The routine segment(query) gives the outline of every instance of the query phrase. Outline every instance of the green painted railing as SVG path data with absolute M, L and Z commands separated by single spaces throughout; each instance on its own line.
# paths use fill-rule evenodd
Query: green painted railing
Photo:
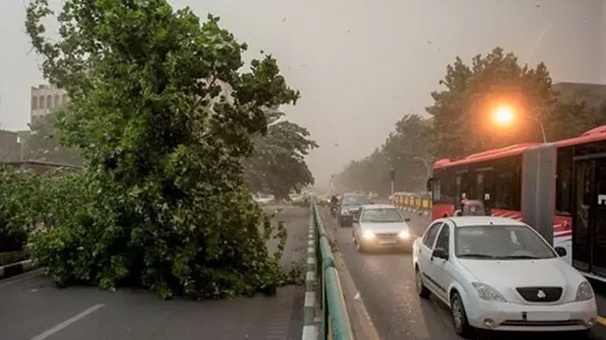
M 321 298 L 319 303 L 322 314 L 319 332 L 319 339 L 340 340 L 353 340 L 354 337 L 345 302 L 338 272 L 335 266 L 334 259 L 331 247 L 317 204 L 314 199 L 311 205 L 313 217 L 313 221 L 315 225 L 315 234 L 313 240 L 315 244 L 316 281 L 318 285 L 317 289 Z

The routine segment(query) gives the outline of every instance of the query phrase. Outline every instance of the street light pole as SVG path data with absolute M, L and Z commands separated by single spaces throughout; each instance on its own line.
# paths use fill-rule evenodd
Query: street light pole
M 541 130 L 543 142 L 545 145 L 547 142 L 546 136 L 543 124 L 539 119 L 533 116 L 527 114 L 523 117 L 529 120 L 531 120 L 537 123 L 539 126 Z
M 413 159 L 422 161 L 426 168 L 427 174 L 427 178 L 430 178 L 431 176 L 431 168 L 428 161 L 424 158 L 420 157 L 416 156 L 418 157 L 413 157 Z
M 390 171 L 390 195 L 393 195 L 395 191 L 395 170 L 393 165 L 392 164 Z

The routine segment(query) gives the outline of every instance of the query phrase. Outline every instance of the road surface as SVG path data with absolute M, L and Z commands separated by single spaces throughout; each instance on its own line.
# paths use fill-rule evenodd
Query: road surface
M 338 248 L 342 254 L 346 265 L 360 294 L 362 300 L 382 340 L 458 340 L 462 339 L 452 331 L 449 313 L 445 307 L 433 298 L 429 301 L 422 300 L 417 297 L 414 284 L 414 271 L 411 264 L 411 258 L 409 254 L 388 253 L 368 254 L 359 254 L 353 245 L 350 228 L 338 228 L 335 221 L 330 215 L 327 210 L 323 209 L 322 215 L 326 228 L 331 229 L 336 237 Z M 411 221 L 412 232 L 417 235 L 422 235 L 428 222 L 428 218 L 412 214 L 405 214 Z M 606 339 L 606 327 L 600 327 L 594 332 L 593 339 Z M 493 338 L 511 338 L 511 334 L 491 334 Z M 554 336 L 543 337 L 535 335 L 529 339 L 547 338 L 555 340 Z
M 281 287 L 275 297 L 240 298 L 227 301 L 187 301 L 183 300 L 163 301 L 147 291 L 124 289 L 112 293 L 88 287 L 73 287 L 58 290 L 39 270 L 0 282 L 0 339 L 13 340 L 153 340 L 228 339 L 275 340 L 300 339 L 303 322 L 304 287 L 295 286 Z M 309 222 L 309 208 L 286 207 L 277 217 L 285 222 L 289 233 L 283 265 L 288 266 L 293 261 L 302 261 L 306 253 L 307 233 Z

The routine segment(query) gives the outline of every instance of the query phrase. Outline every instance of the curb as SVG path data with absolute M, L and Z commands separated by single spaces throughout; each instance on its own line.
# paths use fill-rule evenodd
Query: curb
M 3 279 L 15 276 L 35 269 L 31 259 L 25 260 L 4 266 L 0 266 L 0 279 Z
M 359 291 L 347 267 L 342 254 L 337 250 L 333 255 L 335 263 L 343 289 L 343 296 L 352 324 L 354 339 L 359 340 L 379 340 L 381 339 L 375 325 L 366 308 L 362 297 L 357 297 Z M 332 228 L 326 228 L 326 234 L 330 239 L 335 240 L 335 236 Z
M 315 290 L 316 286 L 316 261 L 315 222 L 313 209 L 310 209 L 310 219 L 308 233 L 307 260 L 305 286 L 304 313 L 304 324 L 302 332 L 302 340 L 318 340 L 318 330 L 315 321 L 316 299 L 316 294 Z

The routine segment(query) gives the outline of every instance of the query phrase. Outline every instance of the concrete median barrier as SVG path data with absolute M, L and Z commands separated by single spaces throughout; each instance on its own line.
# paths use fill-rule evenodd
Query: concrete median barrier
M 311 212 L 308 241 L 308 250 L 306 284 L 304 312 L 305 321 L 302 338 L 304 340 L 319 339 L 324 340 L 328 339 L 341 340 L 355 340 L 338 272 L 336 268 L 331 246 L 316 203 L 313 199 L 310 205 Z

